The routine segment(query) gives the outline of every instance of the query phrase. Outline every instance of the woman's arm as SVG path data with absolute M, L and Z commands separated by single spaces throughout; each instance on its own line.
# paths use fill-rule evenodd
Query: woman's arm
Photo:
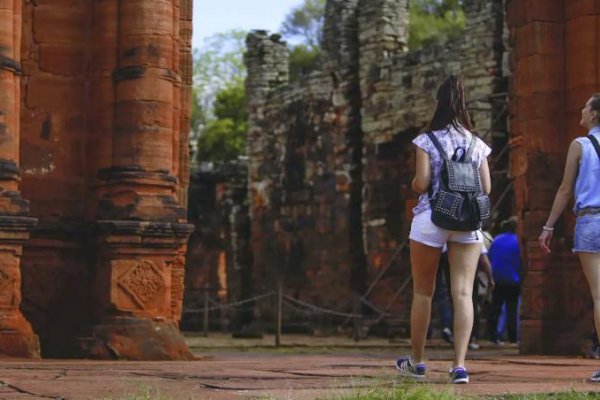
M 412 190 L 419 194 L 426 193 L 431 183 L 431 169 L 429 155 L 422 148 L 416 147 L 416 171 L 414 179 L 412 181 Z
M 489 166 L 487 158 L 484 158 L 481 163 L 479 171 L 480 172 L 480 176 L 482 187 L 482 189 L 485 194 L 489 194 L 491 191 L 491 180 Z
M 578 171 L 579 162 L 581 155 L 581 145 L 575 140 L 570 143 L 562 182 L 555 196 L 551 211 L 546 223 L 544 227 L 553 228 L 556 222 L 564 210 L 573 193 L 573 189 Z M 552 230 L 543 230 L 539 238 L 539 244 L 545 252 L 550 253 L 549 245 L 552 237 Z

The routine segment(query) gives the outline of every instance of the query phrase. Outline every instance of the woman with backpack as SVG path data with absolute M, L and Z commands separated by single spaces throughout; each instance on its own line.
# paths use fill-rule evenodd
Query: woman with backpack
M 412 183 L 413 190 L 420 194 L 419 202 L 413 210 L 414 215 L 410 233 L 411 270 L 413 279 L 413 294 L 411 312 L 411 337 L 412 353 L 410 357 L 397 359 L 396 366 L 401 375 L 421 380 L 425 377 L 424 351 L 438 264 L 443 246 L 447 243 L 450 268 L 450 285 L 454 310 L 453 321 L 454 346 L 455 354 L 450 375 L 451 383 L 468 383 L 469 379 L 465 364 L 466 353 L 473 325 L 472 289 L 483 240 L 480 230 L 481 220 L 465 224 L 465 215 L 469 217 L 469 211 L 460 206 L 476 204 L 489 216 L 489 200 L 487 196 L 492 186 L 487 158 L 492 150 L 471 131 L 470 117 L 467 110 L 464 86 L 456 76 L 450 76 L 440 86 L 437 93 L 437 106 L 427 133 L 420 134 L 413 142 L 416 146 L 416 173 Z M 462 223 L 452 230 L 452 223 L 445 225 L 445 216 Z M 460 193 L 462 189 L 472 192 Z
M 596 93 L 588 100 L 581 112 L 580 125 L 588 130 L 588 137 L 579 137 L 572 141 L 568 150 L 566 163 L 562 182 L 555 196 L 551 211 L 539 237 L 539 244 L 545 253 L 550 254 L 549 246 L 553 235 L 554 226 L 573 194 L 575 201 L 574 211 L 577 216 L 575 228 L 573 252 L 578 254 L 581 263 L 590 288 L 594 303 L 594 318 L 596 331 L 600 333 L 600 144 L 600 93 Z M 591 376 L 591 381 L 600 383 L 600 369 Z

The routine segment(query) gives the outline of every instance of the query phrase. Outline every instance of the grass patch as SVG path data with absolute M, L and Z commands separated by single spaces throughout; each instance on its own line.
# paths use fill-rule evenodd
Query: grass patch
M 570 390 L 572 391 L 558 393 L 540 394 L 512 395 L 494 396 L 486 397 L 486 399 L 493 400 L 579 400 L 600 399 L 600 393 L 588 392 L 578 392 L 574 390 Z
M 121 396 L 117 397 L 107 397 L 102 400 L 171 400 L 173 398 L 161 395 L 158 389 L 154 389 L 144 385 L 136 392 L 131 394 L 125 394 Z
M 449 391 L 435 389 L 422 385 L 399 385 L 383 389 L 381 386 L 375 386 L 371 388 L 356 389 L 351 393 L 343 395 L 333 395 L 329 397 L 321 398 L 318 400 L 456 400 L 460 398 Z M 459 397 L 464 399 L 464 396 Z
M 449 400 L 474 399 L 497 400 L 581 400 L 600 399 L 600 393 L 588 392 L 580 392 L 573 390 L 565 392 L 555 393 L 529 394 L 510 394 L 498 396 L 479 396 L 464 394 L 455 394 L 451 392 L 450 388 L 434 388 L 423 385 L 397 385 L 399 386 L 386 387 L 376 386 L 372 388 L 356 389 L 349 393 L 341 395 L 332 394 L 331 396 L 319 398 L 319 400 Z

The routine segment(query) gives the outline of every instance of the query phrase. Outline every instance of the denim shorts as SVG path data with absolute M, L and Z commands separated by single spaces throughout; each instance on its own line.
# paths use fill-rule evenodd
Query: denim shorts
M 581 216 L 577 217 L 576 221 L 574 239 L 574 245 L 573 252 L 579 252 L 600 253 L 600 214 L 586 214 Z

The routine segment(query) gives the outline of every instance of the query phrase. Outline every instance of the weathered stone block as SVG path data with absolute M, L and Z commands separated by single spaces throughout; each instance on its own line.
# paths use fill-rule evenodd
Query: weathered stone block
M 78 46 L 52 45 L 40 45 L 40 70 L 58 75 L 81 75 L 85 70 L 85 64 L 81 62 L 85 55 L 85 48 Z
M 70 78 L 53 75 L 43 74 L 37 74 L 29 78 L 25 91 L 25 101 L 28 108 L 33 109 L 52 110 L 58 112 L 65 112 L 72 113 L 81 112 L 85 105 L 84 101 L 85 97 L 85 86 L 83 80 L 79 78 Z M 55 99 L 61 99 L 60 103 Z
M 594 54 L 596 47 L 583 48 L 574 48 L 567 51 L 566 66 L 566 70 L 567 78 L 565 83 L 568 90 L 578 89 L 584 87 L 593 87 L 597 85 L 596 76 L 596 69 L 594 64 L 589 62 L 589 58 L 586 54 Z M 594 92 L 590 92 L 591 95 Z
M 558 124 L 557 121 L 547 118 L 538 118 L 525 121 L 525 131 L 526 133 L 523 138 L 524 144 L 528 149 L 528 152 L 538 152 L 556 154 L 564 150 L 563 135 L 563 127 Z
M 34 39 L 38 44 L 51 43 L 55 44 L 62 43 L 66 43 L 76 45 L 81 43 L 81 38 L 86 36 L 87 24 L 86 11 L 84 7 L 63 7 L 58 4 L 52 4 L 43 4 L 38 6 L 33 9 L 33 21 Z
M 589 15 L 593 15 L 597 16 L 600 12 L 600 5 L 597 0 L 570 0 L 565 2 L 565 15 L 566 19 L 570 19 L 575 18 L 579 16 Z
M 128 16 L 127 22 L 122 24 L 119 33 L 122 38 L 127 38 L 122 45 L 129 47 L 132 39 L 136 36 L 153 35 L 167 35 L 172 36 L 176 31 L 174 30 L 173 7 L 172 3 L 168 1 L 158 0 L 132 0 L 120 5 L 120 13 Z
M 173 81 L 163 74 L 168 71 L 160 70 L 148 70 L 144 72 L 144 76 L 152 77 L 154 79 L 145 79 L 140 82 L 139 79 L 128 79 L 120 81 L 117 85 L 116 94 L 118 102 L 133 102 L 137 101 L 142 102 L 152 101 L 161 102 L 167 104 L 173 104 L 174 100 L 173 95 Z
M 131 66 L 141 66 L 161 68 L 177 70 L 179 47 L 173 47 L 173 37 L 154 35 L 150 37 L 146 36 L 135 36 L 127 40 L 127 47 L 119 48 L 119 67 Z
M 562 54 L 563 48 L 563 40 L 564 30 L 562 24 L 551 22 L 540 21 L 527 24 L 520 28 L 516 28 L 516 33 L 517 37 L 514 39 L 516 44 L 515 54 L 519 59 L 536 54 Z
M 519 72 L 523 74 L 520 80 L 519 94 L 524 95 L 539 93 L 557 92 L 563 89 L 564 63 L 562 56 L 558 55 L 541 55 L 537 54 L 530 57 L 526 57 L 520 61 L 518 66 Z
M 522 3 L 518 5 L 523 8 L 526 15 L 527 22 L 540 21 L 561 21 L 563 17 L 563 6 L 562 1 L 532 0 L 528 0 L 522 1 L 516 0 L 515 3 Z

